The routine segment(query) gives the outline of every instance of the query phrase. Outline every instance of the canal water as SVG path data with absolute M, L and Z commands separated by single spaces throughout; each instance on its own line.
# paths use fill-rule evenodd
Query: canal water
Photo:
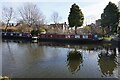
M 5 41 L 0 42 L 0 47 L 2 44 L 2 74 L 3 76 L 7 76 L 13 78 L 118 78 L 118 64 L 119 64 L 118 60 L 118 56 L 119 52 L 118 53 L 118 48 L 116 45 L 108 44 L 76 44 L 78 45 L 72 44 L 62 44 L 56 43 L 40 42 L 36 43 L 17 41 L 7 40 L 3 40 Z

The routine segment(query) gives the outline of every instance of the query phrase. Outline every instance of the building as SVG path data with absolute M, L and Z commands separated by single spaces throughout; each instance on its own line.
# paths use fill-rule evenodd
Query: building
M 97 19 L 99 20 L 96 20 L 96 27 L 100 27 L 101 25 L 101 19 Z
M 118 3 L 118 8 L 120 13 L 120 0 Z M 120 18 L 119 20 L 119 28 L 120 26 Z
M 119 17 L 119 22 L 117 32 L 120 33 L 120 19 Z M 118 3 L 118 8 L 120 13 L 120 0 Z
M 45 28 L 47 29 L 47 33 L 55 33 L 64 34 L 68 29 L 68 24 L 67 26 L 66 22 L 62 23 L 54 24 L 46 25 Z
M 101 19 L 99 19 L 94 22 L 96 23 L 92 23 L 87 26 L 91 26 L 93 28 L 101 27 Z
M 118 3 L 118 8 L 120 13 L 120 0 Z
M 86 26 L 91 26 L 92 28 L 96 28 L 96 24 L 92 23 Z
M 51 29 L 56 28 L 63 30 L 66 30 L 67 26 L 68 27 L 66 23 L 67 22 L 63 23 L 53 24 L 50 24 Z

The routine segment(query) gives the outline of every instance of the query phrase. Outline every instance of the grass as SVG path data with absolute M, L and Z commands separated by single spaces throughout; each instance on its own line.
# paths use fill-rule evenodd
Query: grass
M 103 39 L 107 41 L 111 41 L 112 39 L 112 37 L 104 37 Z
M 0 76 L 0 80 L 12 80 L 8 77 L 6 76 L 2 77 L 4 76 Z

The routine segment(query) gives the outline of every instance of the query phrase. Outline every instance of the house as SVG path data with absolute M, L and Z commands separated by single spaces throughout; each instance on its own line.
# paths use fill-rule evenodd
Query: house
M 47 33 L 53 33 L 64 34 L 68 28 L 68 25 L 65 23 L 67 22 L 64 23 L 52 24 L 46 26 L 47 28 Z
M 117 29 L 117 33 L 120 34 L 120 17 L 119 19 L 119 23 Z M 118 3 L 118 8 L 120 13 L 120 0 Z M 120 35 L 119 34 L 119 36 L 120 36 Z
M 100 27 L 101 25 L 101 19 L 96 20 L 96 21 L 95 25 L 96 23 L 96 27 Z
M 63 30 L 66 30 L 68 26 L 66 23 L 67 22 L 63 23 L 53 24 L 50 24 L 50 28 L 53 29 L 54 28 L 55 30 L 55 28 Z

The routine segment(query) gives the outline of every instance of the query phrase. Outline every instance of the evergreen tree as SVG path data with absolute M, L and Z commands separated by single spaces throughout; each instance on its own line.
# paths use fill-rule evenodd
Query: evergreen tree
M 103 28 L 107 28 L 108 30 L 107 34 L 108 33 L 112 33 L 117 32 L 117 28 L 119 23 L 119 18 L 120 16 L 118 8 L 114 3 L 110 2 L 109 3 L 105 8 L 104 11 L 101 15 L 101 25 Z
M 79 6 L 74 3 L 70 9 L 70 13 L 68 17 L 69 26 L 71 27 L 75 27 L 75 34 L 77 34 L 77 27 L 79 27 L 83 25 L 84 16 L 81 10 L 80 8 L 79 10 Z

